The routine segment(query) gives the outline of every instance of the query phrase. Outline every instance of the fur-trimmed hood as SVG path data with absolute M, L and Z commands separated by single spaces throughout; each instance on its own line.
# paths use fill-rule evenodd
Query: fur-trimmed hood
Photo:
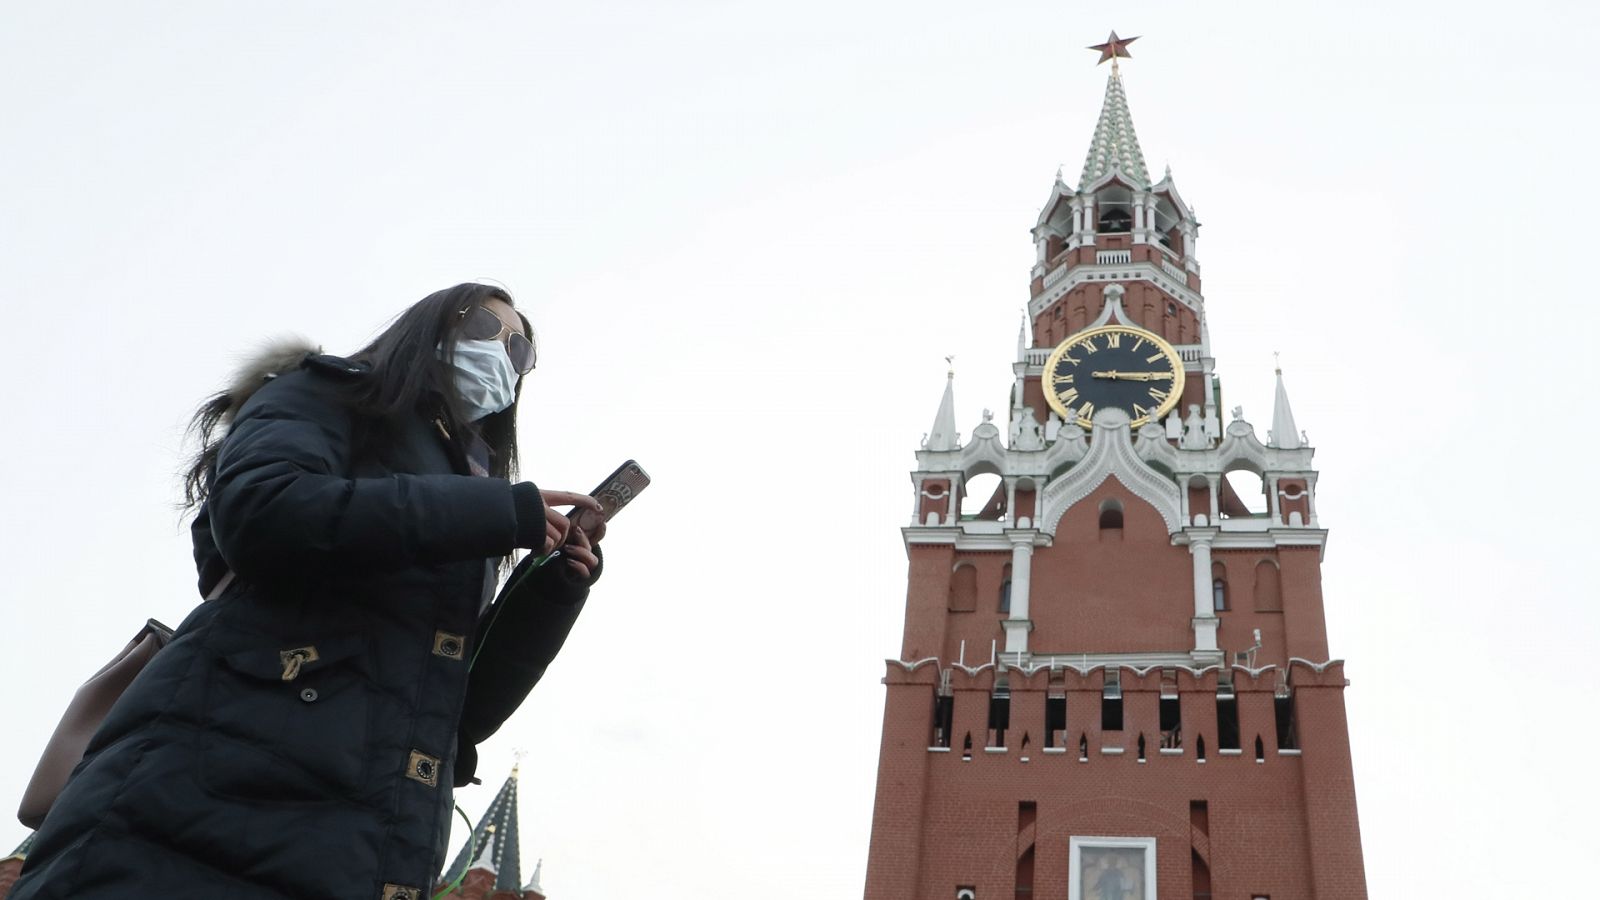
M 229 405 L 222 418 L 229 423 L 241 407 L 267 382 L 283 373 L 296 370 L 304 365 L 308 357 L 322 355 L 321 347 L 308 339 L 297 335 L 288 335 L 271 340 L 243 362 L 237 370 L 225 390 Z

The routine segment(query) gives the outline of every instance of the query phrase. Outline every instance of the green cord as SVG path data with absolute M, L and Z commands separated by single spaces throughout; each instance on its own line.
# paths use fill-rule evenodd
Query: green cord
M 467 856 L 468 862 L 456 879 L 432 897 L 431 900 L 440 900 L 454 891 L 460 886 L 471 867 L 471 863 L 475 860 L 476 838 L 470 819 L 460 805 L 456 803 L 455 811 L 467 825 L 469 835 L 467 848 Z
M 471 659 L 468 663 L 468 671 L 471 672 L 484 646 L 487 642 L 487 635 L 497 621 L 506 604 L 502 602 L 495 609 L 493 614 L 484 629 L 483 636 L 475 648 Z M 502 590 L 502 594 L 508 597 L 513 587 L 531 575 L 534 571 L 542 566 L 554 553 L 536 558 L 515 582 L 509 582 Z

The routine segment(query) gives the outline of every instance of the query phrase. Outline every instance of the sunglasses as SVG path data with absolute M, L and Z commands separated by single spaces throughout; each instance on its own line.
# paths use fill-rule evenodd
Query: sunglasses
M 535 368 L 537 359 L 536 347 L 524 334 L 508 325 L 486 307 L 474 306 L 461 311 L 458 315 L 463 318 L 460 334 L 469 340 L 501 340 L 505 345 L 508 357 L 519 374 L 525 374 Z

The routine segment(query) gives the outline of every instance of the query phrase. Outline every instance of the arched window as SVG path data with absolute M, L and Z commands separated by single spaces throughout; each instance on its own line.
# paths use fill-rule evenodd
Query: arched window
M 971 563 L 960 563 L 953 571 L 950 584 L 948 610 L 959 612 L 970 612 L 975 610 L 977 590 L 977 578 L 976 569 Z
M 1124 523 L 1123 506 L 1117 499 L 1107 499 L 1101 503 L 1098 525 L 1101 540 L 1121 540 Z
M 1220 513 L 1225 518 L 1264 515 L 1267 511 L 1266 483 L 1261 475 L 1249 470 L 1240 469 L 1225 473 L 1220 496 Z
M 1226 575 L 1226 569 L 1221 562 L 1214 562 L 1212 568 L 1212 583 L 1213 609 L 1218 612 L 1229 610 L 1228 587 Z
M 1267 611 L 1277 611 L 1282 610 L 1279 569 L 1269 560 L 1263 560 L 1255 567 L 1254 606 L 1256 610 Z
M 1097 225 L 1097 232 L 1106 234 L 1130 232 L 1132 224 L 1132 216 L 1127 210 L 1113 207 L 1105 210 L 1100 214 Z
M 1002 579 L 999 590 L 998 605 L 998 611 L 1003 614 L 1009 614 L 1011 609 L 1012 566 L 1008 562 L 1002 570 Z

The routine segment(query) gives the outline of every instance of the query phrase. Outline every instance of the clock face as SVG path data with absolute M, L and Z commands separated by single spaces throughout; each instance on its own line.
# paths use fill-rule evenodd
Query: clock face
M 1161 418 L 1179 402 L 1184 384 L 1184 372 L 1178 353 L 1160 337 L 1141 329 L 1125 326 L 1105 326 L 1073 334 L 1053 351 L 1046 363 L 1042 377 L 1044 392 L 1051 407 L 1066 420 L 1075 417 L 1079 425 L 1090 429 L 1095 414 L 1112 406 L 1129 414 L 1132 429 Z

